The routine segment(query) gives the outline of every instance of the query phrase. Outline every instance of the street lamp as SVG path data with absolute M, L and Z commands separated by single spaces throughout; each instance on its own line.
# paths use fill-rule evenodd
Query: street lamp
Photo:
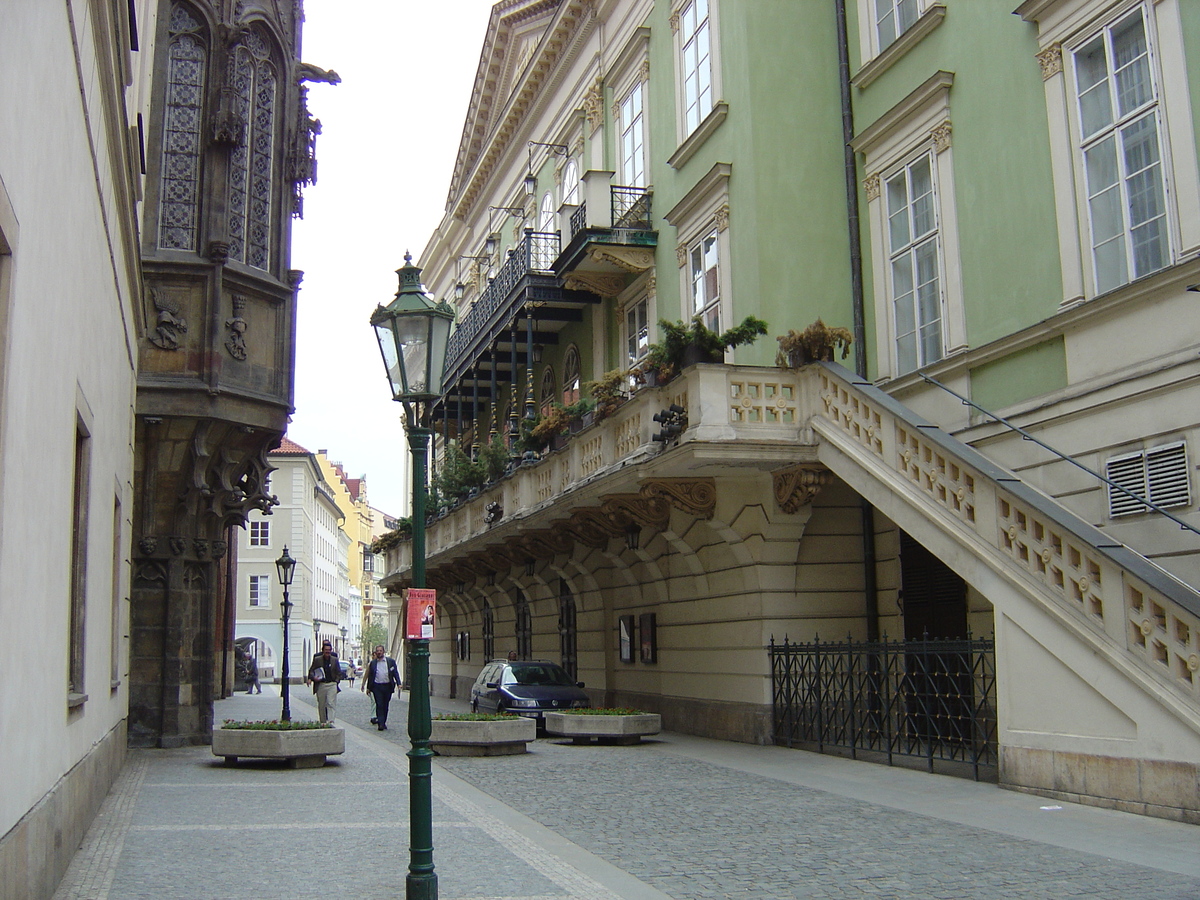
M 447 345 L 454 314 L 446 302 L 436 303 L 421 284 L 421 269 L 412 265 L 411 254 L 405 253 L 405 265 L 397 271 L 400 285 L 394 299 L 387 307 L 379 306 L 371 316 L 394 400 L 404 405 L 405 426 L 413 462 L 412 535 L 412 587 L 425 588 L 425 520 L 426 466 L 430 435 L 430 404 L 441 395 Z M 431 716 L 428 679 L 429 663 L 429 639 L 409 640 L 410 687 L 408 729 L 411 745 L 409 753 L 410 804 L 410 863 L 406 883 L 406 900 L 437 900 L 437 879 L 433 862 L 431 783 L 432 779 Z
M 281 556 L 276 562 L 278 577 L 283 591 L 282 614 L 283 633 L 281 675 L 282 706 L 281 721 L 291 721 L 289 683 L 289 621 L 292 604 L 289 598 L 289 588 L 292 582 L 296 561 L 289 556 L 286 545 Z
M 340 626 L 340 632 L 342 639 L 342 651 L 341 656 L 344 657 L 346 656 L 346 639 L 348 631 L 347 626 Z

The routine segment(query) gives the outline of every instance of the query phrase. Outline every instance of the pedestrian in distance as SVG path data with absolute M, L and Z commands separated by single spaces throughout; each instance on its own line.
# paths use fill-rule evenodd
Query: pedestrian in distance
M 257 693 L 261 695 L 262 691 L 259 679 L 259 673 L 256 659 L 252 657 L 247 660 L 246 673 L 246 677 L 248 688 L 246 693 Z
M 334 652 L 330 640 L 325 640 L 322 645 L 322 651 L 314 656 L 304 682 L 311 684 L 316 697 L 319 722 L 332 725 L 334 721 L 337 694 L 340 690 L 340 682 L 342 675 L 338 655 Z
M 392 657 L 386 657 L 384 645 L 377 645 L 374 649 L 374 658 L 367 664 L 362 677 L 362 689 L 365 693 L 369 690 L 374 700 L 376 715 L 370 720 L 380 731 L 387 730 L 387 720 L 391 697 L 401 682 L 396 662 Z

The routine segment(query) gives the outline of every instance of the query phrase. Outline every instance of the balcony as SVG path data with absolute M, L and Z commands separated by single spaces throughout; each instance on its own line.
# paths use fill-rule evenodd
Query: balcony
M 562 449 L 516 467 L 509 475 L 430 525 L 426 537 L 429 585 L 446 587 L 482 575 L 551 556 L 578 540 L 598 546 L 636 526 L 663 527 L 671 506 L 710 516 L 716 476 L 753 469 L 777 471 L 815 458 L 815 448 L 806 446 L 802 424 L 813 404 L 802 399 L 799 373 L 773 368 L 696 365 L 661 388 L 639 390 L 610 417 L 572 436 Z M 673 403 L 687 410 L 688 426 L 669 447 L 653 439 L 661 427 L 652 417 Z M 388 583 L 406 585 L 411 569 L 411 544 L 405 542 L 387 552 Z M 494 503 L 503 512 L 490 523 L 488 509 Z
M 560 212 L 560 225 L 564 234 L 569 235 L 567 246 L 555 261 L 554 268 L 566 286 L 594 292 L 603 296 L 615 296 L 625 288 L 631 276 L 636 277 L 654 265 L 657 233 L 653 228 L 652 191 L 646 188 L 612 185 L 613 172 L 589 171 L 583 177 L 581 205 L 564 207 Z
M 517 366 L 529 364 L 519 355 L 527 352 L 522 336 L 515 336 L 511 327 L 526 303 L 537 304 L 537 326 L 544 330 L 539 336 L 539 343 L 552 343 L 564 323 L 582 321 L 582 307 L 598 302 L 600 298 L 588 292 L 564 288 L 552 267 L 562 245 L 558 233 L 542 233 L 526 230 L 523 238 L 512 251 L 497 275 L 474 304 L 449 339 L 444 383 L 454 388 L 487 353 L 486 367 L 505 368 L 511 374 Z

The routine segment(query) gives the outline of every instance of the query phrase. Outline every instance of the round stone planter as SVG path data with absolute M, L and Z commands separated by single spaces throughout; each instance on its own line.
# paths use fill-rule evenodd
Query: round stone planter
M 500 720 L 461 720 L 433 719 L 430 743 L 433 750 L 442 756 L 486 756 L 515 755 L 525 753 L 527 743 L 536 739 L 536 720 L 531 718 L 514 717 Z
M 602 743 L 614 743 L 627 745 L 640 743 L 643 736 L 658 734 L 661 730 L 661 715 L 653 713 L 641 713 L 626 715 L 604 715 L 545 712 L 544 717 L 546 733 L 570 737 L 574 743 L 589 743 L 594 739 Z
M 320 767 L 325 764 L 327 756 L 345 753 L 345 734 L 342 728 L 312 729 L 285 731 L 219 728 L 213 730 L 212 754 L 223 757 L 227 766 L 236 763 L 239 757 L 285 759 L 294 768 Z

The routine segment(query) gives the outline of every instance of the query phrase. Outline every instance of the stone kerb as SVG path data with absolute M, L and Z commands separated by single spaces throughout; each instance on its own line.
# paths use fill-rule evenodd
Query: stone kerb
M 546 712 L 544 716 L 546 733 L 569 737 L 576 743 L 588 743 L 594 739 L 603 743 L 638 744 L 644 736 L 658 734 L 661 730 L 661 715 L 654 713 L 640 713 L 625 715 L 601 715 Z
M 536 739 L 537 727 L 535 718 L 513 717 L 504 719 L 486 720 L 433 719 L 430 743 L 433 750 L 442 756 L 491 756 L 524 754 L 527 749 L 527 743 Z
M 224 757 L 226 765 L 232 765 L 241 757 L 283 759 L 288 760 L 292 768 L 322 767 L 328 755 L 338 755 L 345 752 L 345 733 L 343 729 L 337 728 L 284 731 L 221 728 L 213 730 L 212 755 Z

